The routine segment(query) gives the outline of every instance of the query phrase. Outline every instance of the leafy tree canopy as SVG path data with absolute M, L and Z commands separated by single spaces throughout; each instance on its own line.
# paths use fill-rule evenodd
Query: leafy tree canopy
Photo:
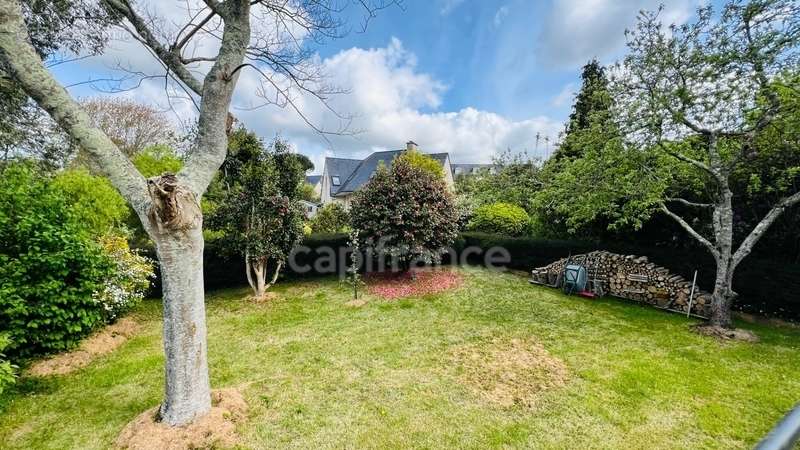
M 456 177 L 455 183 L 459 201 L 468 209 L 474 209 L 482 205 L 497 203 L 508 203 L 521 207 L 529 213 L 533 211 L 533 201 L 535 194 L 541 187 L 541 178 L 539 162 L 531 158 L 525 153 L 514 153 L 509 149 L 494 158 L 494 174 L 487 172 L 477 176 L 473 175 L 460 175 Z
M 404 152 L 399 156 L 397 157 L 395 161 L 406 161 L 411 165 L 426 171 L 438 178 L 444 179 L 445 175 L 443 167 L 439 162 L 431 157 L 416 150 L 409 150 Z

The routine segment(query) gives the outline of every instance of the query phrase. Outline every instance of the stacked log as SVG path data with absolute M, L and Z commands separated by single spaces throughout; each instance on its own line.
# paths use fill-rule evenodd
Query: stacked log
M 602 251 L 596 251 L 587 254 L 577 255 L 562 259 L 532 271 L 532 281 L 561 288 L 561 278 L 566 264 L 574 264 L 584 266 L 588 273 L 589 280 L 601 287 L 604 293 L 618 297 L 646 303 L 660 308 L 685 314 L 690 311 L 694 316 L 709 317 L 711 312 L 711 294 L 696 287 L 691 302 L 690 297 L 692 282 L 679 275 L 671 274 L 668 269 L 652 264 L 646 256 L 623 255 Z

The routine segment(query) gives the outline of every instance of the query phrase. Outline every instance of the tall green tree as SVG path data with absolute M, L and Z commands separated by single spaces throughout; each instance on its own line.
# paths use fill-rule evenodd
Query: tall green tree
M 564 158 L 573 158 L 581 156 L 584 151 L 581 141 L 581 134 L 590 128 L 593 122 L 598 120 L 596 116 L 607 117 L 613 105 L 612 99 L 609 93 L 608 82 L 604 67 L 594 58 L 583 67 L 581 77 L 582 83 L 581 88 L 576 97 L 572 112 L 566 127 L 564 137 L 552 157 L 553 161 L 559 161 Z M 609 124 L 614 123 L 609 120 Z
M 658 12 L 643 12 L 635 29 L 628 34 L 629 52 L 613 85 L 621 133 L 595 119 L 594 132 L 586 136 L 589 151 L 557 179 L 555 202 L 570 200 L 559 208 L 575 226 L 602 216 L 613 226 L 639 226 L 658 211 L 682 227 L 688 236 L 712 254 L 718 267 L 713 289 L 711 326 L 723 329 L 732 328 L 731 307 L 737 295 L 733 288 L 734 272 L 776 220 L 800 200 L 797 134 L 789 128 L 797 121 L 800 87 L 794 74 L 800 57 L 800 5 L 791 0 L 730 0 L 717 16 L 710 5 L 699 9 L 695 20 L 682 26 L 663 27 Z M 757 216 L 747 227 L 740 219 L 747 189 L 768 194 Z
M 520 153 L 507 149 L 494 157 L 492 167 L 484 169 L 477 175 L 457 175 L 455 182 L 459 204 L 469 211 L 481 206 L 496 203 L 509 203 L 520 207 L 531 213 L 533 209 L 533 198 L 542 185 L 541 176 L 540 161 L 532 158 L 525 152 Z
M 575 221 L 577 211 L 572 210 L 570 195 L 579 195 L 577 190 L 570 193 L 570 183 L 574 178 L 574 173 L 583 171 L 587 162 L 600 158 L 603 151 L 613 151 L 605 147 L 618 142 L 619 130 L 615 120 L 614 103 L 605 69 L 597 60 L 592 60 L 584 66 L 582 73 L 582 86 L 577 96 L 562 140 L 552 157 L 545 162 L 540 176 L 544 186 L 537 195 L 533 214 L 538 233 L 559 236 L 579 234 L 584 237 L 600 235 L 609 223 L 600 216 L 596 216 L 590 221 Z M 592 170 L 601 170 L 604 166 L 594 161 Z M 588 192 L 587 195 L 595 195 L 599 192 Z M 587 209 L 584 214 L 593 212 Z

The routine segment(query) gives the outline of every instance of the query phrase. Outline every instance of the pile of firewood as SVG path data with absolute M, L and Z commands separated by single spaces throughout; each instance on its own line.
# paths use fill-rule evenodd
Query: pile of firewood
M 678 275 L 670 274 L 669 270 L 649 262 L 647 257 L 641 256 L 616 254 L 604 251 L 597 251 L 586 254 L 573 256 L 559 260 L 549 265 L 532 271 L 533 282 L 561 287 L 564 268 L 568 263 L 583 266 L 587 269 L 589 283 L 599 286 L 605 294 L 627 299 L 644 302 L 660 308 L 683 313 L 688 313 L 691 303 L 691 314 L 702 317 L 710 317 L 711 294 L 695 286 L 693 298 L 689 301 L 693 282 Z

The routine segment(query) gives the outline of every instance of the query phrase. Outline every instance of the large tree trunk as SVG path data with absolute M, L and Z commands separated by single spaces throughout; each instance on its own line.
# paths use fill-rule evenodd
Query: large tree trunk
M 726 328 L 733 328 L 731 313 L 731 309 L 735 296 L 732 289 L 733 272 L 735 268 L 732 264 L 733 240 L 733 213 L 732 200 L 733 196 L 727 181 L 727 174 L 719 177 L 720 189 L 720 196 L 714 207 L 712 215 L 712 225 L 715 233 L 716 257 L 717 270 L 714 289 L 712 296 L 712 310 L 711 325 Z
M 19 3 L 14 0 L 0 0 L 0 64 L 5 75 L 10 75 L 87 153 L 131 205 L 156 245 L 163 275 L 164 329 L 164 344 L 166 355 L 166 396 L 161 408 L 161 418 L 170 425 L 186 424 L 210 410 L 202 263 L 203 241 L 199 199 L 226 156 L 228 111 L 250 37 L 250 0 L 232 0 L 207 3 L 222 16 L 224 22 L 220 50 L 202 83 L 180 61 L 180 48 L 168 49 L 162 45 L 128 1 L 104 1 L 105 5 L 130 22 L 143 43 L 192 91 L 201 97 L 198 125 L 199 132 L 194 147 L 178 176 L 170 174 L 146 181 L 132 163 L 106 135 L 93 124 L 87 115 L 46 68 L 31 43 Z
M 208 412 L 211 407 L 210 389 L 207 360 L 206 323 L 204 302 L 203 251 L 204 243 L 201 228 L 195 228 L 184 232 L 172 233 L 159 237 L 156 243 L 160 263 L 163 287 L 163 340 L 165 355 L 165 394 L 160 410 L 160 419 L 171 425 L 183 425 Z
M 163 288 L 163 338 L 166 360 L 165 397 L 160 409 L 160 419 L 171 425 L 183 425 L 208 412 L 211 407 L 207 354 L 203 272 L 203 255 L 202 214 L 197 196 L 174 175 L 167 174 L 147 180 L 152 203 L 148 216 L 150 234 L 155 242 L 161 269 Z
M 732 289 L 733 269 L 728 262 L 722 263 L 718 262 L 714 290 L 712 294 L 712 314 L 709 325 L 728 329 L 733 328 L 732 311 L 733 304 L 737 295 Z

